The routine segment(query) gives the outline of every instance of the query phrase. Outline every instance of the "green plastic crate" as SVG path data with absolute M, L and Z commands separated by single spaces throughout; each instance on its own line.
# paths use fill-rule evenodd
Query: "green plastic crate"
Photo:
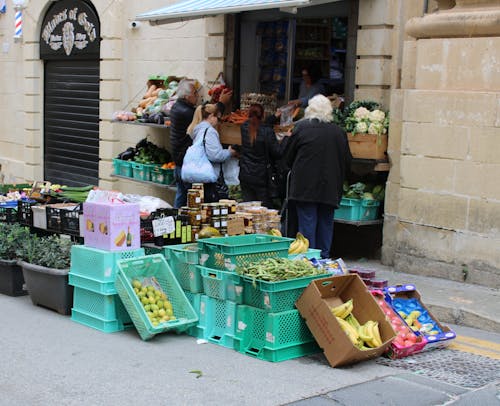
M 153 169 L 154 169 L 156 165 L 152 164 L 143 164 L 135 162 L 132 162 L 131 167 L 132 165 L 132 177 L 135 179 L 145 181 L 151 181 L 151 173 Z
M 361 199 L 354 199 L 346 198 L 342 197 L 338 208 L 334 212 L 334 219 L 346 220 L 353 221 L 358 221 L 360 216 L 361 203 Z
M 118 159 L 114 158 L 113 161 L 114 174 L 127 177 L 132 177 L 132 162 Z
M 179 283 L 184 290 L 188 290 L 193 293 L 199 293 L 203 292 L 203 283 L 200 271 L 197 267 L 198 261 L 198 244 L 179 244 L 175 245 L 165 246 L 163 250 L 163 254 Z
M 276 362 L 287 360 L 311 354 L 321 351 L 300 313 L 296 310 L 273 313 L 269 313 L 251 306 L 239 305 L 237 309 L 237 322 L 235 334 L 235 348 L 238 352 L 253 356 L 267 361 Z
M 235 341 L 234 343 L 237 319 L 237 304 L 231 301 L 215 299 L 201 294 L 200 303 L 199 321 L 197 325 L 198 333 L 203 338 L 210 342 L 229 348 L 234 349 Z
M 110 295 L 105 295 L 98 293 L 80 287 L 74 286 L 73 303 L 73 309 L 99 318 L 103 320 L 121 320 L 123 324 L 130 324 L 131 320 L 118 295 L 114 294 Z
M 326 274 L 316 275 L 275 282 L 271 282 L 260 280 L 254 280 L 251 278 L 242 276 L 243 289 L 243 303 L 247 305 L 262 309 L 268 312 L 280 312 L 295 309 L 295 302 L 312 280 L 327 277 L 331 274 Z
M 174 179 L 174 170 L 172 169 L 164 169 L 159 166 L 156 166 L 151 172 L 151 181 L 156 183 L 168 185 L 172 184 L 172 183 Z
M 100 293 L 111 293 L 108 289 L 110 284 L 114 284 L 118 268 L 118 260 L 140 257 L 144 256 L 144 249 L 140 248 L 135 250 L 119 251 L 108 251 L 90 247 L 83 245 L 73 245 L 71 248 L 71 257 L 70 274 L 74 273 L 76 275 L 91 279 L 99 283 L 105 284 L 105 292 Z
M 204 294 L 198 293 L 193 293 L 184 289 L 184 292 L 189 302 L 192 306 L 199 320 L 200 318 L 201 299 Z M 200 325 L 196 323 L 196 325 L 189 328 L 186 332 L 187 334 L 196 338 L 204 338 L 204 329 L 198 326 Z
M 115 282 L 113 281 L 102 282 L 92 277 L 84 276 L 72 271 L 68 275 L 68 280 L 69 284 L 76 287 L 80 287 L 97 293 L 105 295 L 116 294 Z
M 233 271 L 239 266 L 244 267 L 250 263 L 269 258 L 288 258 L 288 250 L 293 239 L 262 234 L 250 234 L 246 235 L 203 239 L 198 241 L 199 251 L 199 264 L 209 268 Z
M 366 221 L 373 220 L 377 219 L 378 215 L 378 209 L 380 205 L 380 201 L 374 200 L 362 200 L 359 218 L 360 221 Z
M 233 272 L 197 266 L 203 281 L 203 291 L 208 296 L 216 299 L 229 300 L 239 304 L 243 303 L 243 284 L 240 276 Z
M 124 324 L 122 320 L 118 319 L 112 320 L 105 320 L 99 317 L 73 308 L 71 315 L 71 320 L 106 333 L 118 332 L 133 327 L 132 322 Z
M 152 338 L 157 334 L 169 331 L 173 331 L 178 333 L 186 331 L 190 327 L 196 325 L 198 318 L 194 310 L 176 279 L 163 255 L 157 254 L 137 258 L 118 261 L 118 272 L 115 285 L 118 293 L 142 340 L 148 340 Z M 136 278 L 153 277 L 155 277 L 163 290 L 172 304 L 174 315 L 177 319 L 153 326 L 132 287 L 131 280 Z
M 305 253 L 301 254 L 289 254 L 288 257 L 289 259 L 293 259 L 299 257 L 304 257 L 308 259 L 314 259 L 312 258 L 320 259 L 321 257 L 321 250 L 319 249 L 307 249 L 309 250 Z

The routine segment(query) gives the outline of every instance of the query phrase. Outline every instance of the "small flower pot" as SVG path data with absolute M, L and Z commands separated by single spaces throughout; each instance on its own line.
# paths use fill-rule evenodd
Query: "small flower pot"
M 28 263 L 20 260 L 20 262 L 26 286 L 33 304 L 48 308 L 54 310 L 63 315 L 70 315 L 73 302 L 73 286 L 68 284 L 68 277 L 69 269 L 55 269 Z
M 0 259 L 0 293 L 11 296 L 19 296 L 28 294 L 27 290 L 24 289 L 24 279 L 21 267 L 17 264 L 17 260 L 6 260 Z

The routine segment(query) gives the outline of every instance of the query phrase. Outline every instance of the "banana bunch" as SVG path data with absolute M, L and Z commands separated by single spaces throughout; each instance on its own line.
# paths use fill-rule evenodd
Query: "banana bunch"
M 300 232 L 298 232 L 294 241 L 290 245 L 288 253 L 291 254 L 301 254 L 307 252 L 309 248 L 309 240 L 303 236 Z
M 280 230 L 275 228 L 273 228 L 269 230 L 268 233 L 270 235 L 278 237 L 282 237 L 282 234 Z
M 362 350 L 367 350 L 381 346 L 382 342 L 378 325 L 378 322 L 371 320 L 362 325 L 359 322 L 352 313 L 353 307 L 353 300 L 352 298 L 342 304 L 331 309 L 332 314 L 333 314 L 341 327 L 351 341 L 353 345 Z

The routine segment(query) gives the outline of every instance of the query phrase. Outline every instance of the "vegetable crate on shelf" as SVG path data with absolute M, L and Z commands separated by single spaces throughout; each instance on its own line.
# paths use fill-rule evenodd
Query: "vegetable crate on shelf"
M 0 203 L 0 222 L 4 222 L 10 224 L 17 223 L 18 219 L 17 206 L 17 200 L 12 202 Z
M 295 309 L 295 302 L 303 292 L 304 288 L 308 286 L 311 281 L 329 276 L 331 274 L 322 274 L 274 282 L 270 282 L 262 280 L 254 280 L 253 278 L 242 276 L 243 290 L 243 304 L 255 307 L 268 312 L 280 312 Z
M 113 159 L 113 163 L 114 173 L 117 175 L 128 177 L 132 177 L 132 162 L 130 161 L 126 161 L 118 159 Z
M 297 310 L 291 310 L 273 313 L 268 313 L 261 309 L 249 306 L 241 305 L 237 307 L 237 320 L 235 336 L 235 348 L 238 352 L 253 356 L 259 359 L 274 362 L 278 362 L 316 353 L 321 351 L 305 322 Z
M 347 136 L 350 150 L 353 158 L 366 159 L 385 159 L 388 145 L 388 135 L 386 134 L 381 135 L 371 134 L 358 134 L 348 133 Z
M 243 303 L 243 286 L 241 278 L 238 274 L 230 271 L 226 271 L 198 266 L 198 270 L 201 274 L 203 282 L 203 290 L 206 295 L 212 298 L 223 300 L 229 300 L 240 304 Z
M 115 283 L 117 291 L 142 340 L 148 340 L 152 338 L 157 334 L 165 332 L 172 331 L 179 333 L 184 332 L 198 323 L 198 318 L 194 310 L 176 279 L 164 257 L 160 254 L 153 255 L 119 261 L 117 278 Z M 163 291 L 171 302 L 175 319 L 154 326 L 148 317 L 145 310 L 134 291 L 131 283 L 133 279 L 140 279 L 155 277 Z
M 262 234 L 249 234 L 237 236 L 204 239 L 198 241 L 199 251 L 199 264 L 209 268 L 234 271 L 238 265 L 244 267 L 250 263 L 269 258 L 277 257 L 288 258 L 288 250 L 293 239 Z
M 69 276 L 69 280 L 70 284 L 84 288 L 100 294 L 116 294 L 115 283 L 119 260 L 140 257 L 144 256 L 144 249 L 140 249 L 127 251 L 107 251 L 81 245 L 73 245 L 71 248 L 71 264 Z
M 380 205 L 380 201 L 375 200 L 357 199 L 343 198 L 342 197 L 339 208 L 334 211 L 334 219 L 354 221 L 362 221 L 375 220 L 378 215 L 378 209 Z
M 23 225 L 29 226 L 33 226 L 33 215 L 32 206 L 38 204 L 36 200 L 22 199 L 17 201 L 18 219 L 19 223 Z
M 166 169 L 159 167 L 161 166 L 155 166 L 151 172 L 151 181 L 156 183 L 168 185 L 172 184 L 174 180 L 174 170 L 172 169 Z
M 205 339 L 211 343 L 215 343 L 228 348 L 234 349 L 234 341 L 236 328 L 237 304 L 233 302 L 225 300 L 221 300 L 209 297 L 205 295 L 201 295 L 198 315 L 199 319 L 197 326 L 200 337 Z
M 151 164 L 143 164 L 135 162 L 133 162 L 132 165 L 132 177 L 135 179 L 145 181 L 151 181 L 151 173 L 157 165 Z
M 72 320 L 104 332 L 110 332 L 121 331 L 132 326 L 131 319 L 123 305 L 121 300 L 117 294 L 113 294 L 107 295 L 94 292 L 78 286 L 74 284 L 74 290 L 72 314 Z

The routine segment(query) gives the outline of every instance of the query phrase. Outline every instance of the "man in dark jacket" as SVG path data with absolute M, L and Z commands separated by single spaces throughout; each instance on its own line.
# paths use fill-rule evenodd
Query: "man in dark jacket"
M 170 141 L 173 158 L 176 166 L 174 172 L 177 189 L 174 204 L 175 209 L 187 205 L 187 190 L 192 186 L 182 181 L 181 176 L 181 172 L 183 161 L 186 151 L 192 144 L 192 140 L 186 131 L 193 119 L 194 112 L 198 101 L 198 92 L 194 80 L 184 79 L 179 84 L 177 91 L 177 99 L 170 111 Z M 232 92 L 228 90 L 221 93 L 220 98 L 220 103 L 218 103 L 219 110 L 222 114 L 227 103 L 231 100 Z
M 291 136 L 286 154 L 286 161 L 291 170 L 288 199 L 293 202 L 296 209 L 298 222 L 298 229 L 309 241 L 310 247 L 321 249 L 321 256 L 327 259 L 330 255 L 330 250 L 333 238 L 333 223 L 334 211 L 338 206 L 342 196 L 342 187 L 346 172 L 349 168 L 352 157 L 350 151 L 346 134 L 341 128 L 332 123 L 332 107 L 329 100 L 324 95 L 317 95 L 310 99 L 304 118 L 296 124 Z

